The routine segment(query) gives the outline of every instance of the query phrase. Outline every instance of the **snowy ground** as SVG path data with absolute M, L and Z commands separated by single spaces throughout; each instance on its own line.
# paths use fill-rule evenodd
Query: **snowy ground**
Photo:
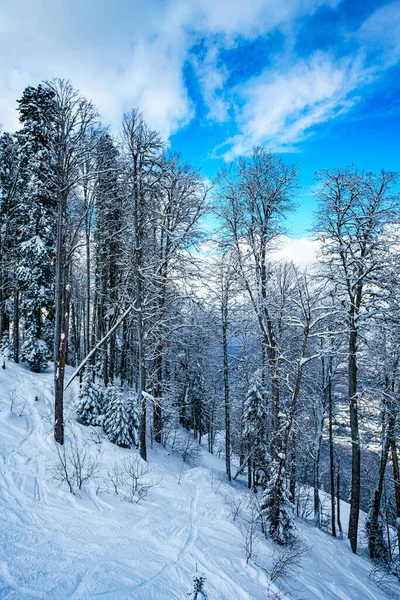
M 133 505 L 106 491 L 106 484 L 101 479 L 110 464 L 137 453 L 117 448 L 104 439 L 98 444 L 90 441 L 92 454 L 101 453 L 102 470 L 97 481 L 92 481 L 75 497 L 53 480 L 52 469 L 57 460 L 52 437 L 51 404 L 52 372 L 36 375 L 10 362 L 5 370 L 0 370 L 0 598 L 21 600 L 35 598 L 54 600 L 99 598 L 121 600 L 155 600 L 184 599 L 191 588 L 191 577 L 196 568 L 206 574 L 209 600 L 245 600 L 266 598 L 269 580 L 265 571 L 255 563 L 268 570 L 272 563 L 273 544 L 260 538 L 255 559 L 246 565 L 242 536 L 238 524 L 230 518 L 232 493 L 236 498 L 250 496 L 242 482 L 229 485 L 224 481 L 224 462 L 203 450 L 198 465 L 185 465 L 179 482 L 182 460 L 161 447 L 150 451 L 151 479 L 158 483 L 148 500 Z M 389 597 L 368 578 L 372 564 L 365 558 L 351 554 L 347 541 L 335 540 L 313 527 L 299 521 L 297 526 L 310 551 L 290 584 L 295 598 L 306 600 L 380 600 Z M 80 426 L 70 419 L 68 430 L 80 439 L 92 439 L 92 429 Z M 67 410 L 74 393 L 73 388 L 67 395 Z M 343 502 L 343 524 L 346 516 Z

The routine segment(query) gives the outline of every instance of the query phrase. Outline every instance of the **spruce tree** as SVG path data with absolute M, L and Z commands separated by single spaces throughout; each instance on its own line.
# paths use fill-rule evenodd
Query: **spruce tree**
M 278 544 L 283 545 L 288 545 L 294 538 L 294 532 L 295 528 L 293 518 L 293 507 L 289 499 L 289 496 L 284 477 L 284 470 L 280 468 L 280 462 L 274 461 L 270 468 L 268 481 L 264 491 L 261 506 L 263 516 L 268 525 L 267 535 Z M 279 514 L 275 514 L 277 505 L 279 508 Z M 279 495 L 280 501 L 276 501 Z
M 100 386 L 93 381 L 93 372 L 91 368 L 86 369 L 82 379 L 79 396 L 76 408 L 77 419 L 84 425 L 92 425 L 96 426 L 101 425 L 103 408 L 103 395 Z
M 109 134 L 102 135 L 96 150 L 96 166 L 98 173 L 96 184 L 95 200 L 96 216 L 94 231 L 95 249 L 95 283 L 96 291 L 95 300 L 96 304 L 95 311 L 96 317 L 94 325 L 97 337 L 102 338 L 113 324 L 113 319 L 118 315 L 113 309 L 118 303 L 118 284 L 120 276 L 120 265 L 122 246 L 122 231 L 126 226 L 123 208 L 123 195 L 121 194 L 119 176 L 120 168 L 118 150 Z M 112 335 L 102 355 L 101 371 L 105 385 L 112 381 L 117 371 L 116 358 L 116 336 Z M 121 381 L 123 381 L 125 374 L 124 371 L 121 375 Z M 121 357 L 124 361 L 126 357 Z
M 265 479 L 265 474 L 267 455 L 267 444 L 266 433 L 267 413 L 265 392 L 260 382 L 258 372 L 254 378 L 254 382 L 249 389 L 244 403 L 243 414 L 243 438 L 248 452 L 251 457 L 251 465 L 253 472 L 253 484 L 255 487 Z
M 130 420 L 130 416 L 126 399 L 123 394 L 121 387 L 116 385 L 109 385 L 106 390 L 106 400 L 105 417 L 103 427 L 110 441 L 119 446 L 125 448 L 130 448 L 133 442 L 131 434 Z
M 190 592 L 188 594 L 190 600 L 207 600 L 208 596 L 205 590 L 206 577 L 202 574 L 196 572 L 193 577 L 193 590 Z
M 50 351 L 45 339 L 49 337 L 54 309 L 54 265 L 56 213 L 55 195 L 53 187 L 52 164 L 49 147 L 53 135 L 52 128 L 52 119 L 54 111 L 54 93 L 40 84 L 37 88 L 29 87 L 25 89 L 19 104 L 20 121 L 23 126 L 17 135 L 20 158 L 19 195 L 19 211 L 21 226 L 21 238 L 17 274 L 21 295 L 21 316 L 24 322 L 24 343 L 22 349 L 22 357 L 33 371 L 39 372 L 45 367 L 50 356 Z
M 17 249 L 20 239 L 17 207 L 18 199 L 18 187 L 19 157 L 15 137 L 8 133 L 4 133 L 0 138 L 0 337 L 3 349 L 9 347 L 10 323 L 13 319 L 13 298 L 16 287 L 16 273 Z

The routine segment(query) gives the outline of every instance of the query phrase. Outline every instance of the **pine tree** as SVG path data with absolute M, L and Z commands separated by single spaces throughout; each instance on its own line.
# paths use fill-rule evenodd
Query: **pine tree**
M 54 109 L 54 93 L 40 84 L 37 88 L 27 87 L 19 103 L 19 111 L 22 128 L 17 135 L 20 156 L 19 199 L 19 210 L 21 225 L 21 239 L 17 274 L 21 295 L 21 316 L 24 321 L 24 342 L 21 355 L 33 371 L 39 372 L 45 367 L 50 356 L 50 350 L 45 340 L 53 317 L 54 295 L 54 275 L 55 227 L 56 223 L 55 196 L 52 186 L 52 164 L 49 150 L 49 146 L 52 135 L 51 121 Z
M 126 399 L 123 394 L 121 387 L 114 385 L 109 385 L 106 390 L 106 400 L 105 417 L 103 427 L 110 441 L 119 446 L 125 448 L 130 448 L 133 442 L 131 434 L 130 416 Z
M 193 590 L 187 594 L 191 600 L 207 600 L 208 596 L 205 590 L 206 577 L 202 574 L 199 574 L 196 572 L 193 577 Z
M 93 381 L 93 369 L 87 368 L 83 376 L 79 396 L 76 408 L 77 419 L 85 425 L 92 425 L 96 426 L 101 425 L 103 408 L 103 395 L 100 386 Z
M 264 491 L 261 506 L 263 516 L 268 524 L 268 530 L 267 534 L 277 543 L 281 545 L 288 545 L 294 538 L 294 523 L 292 515 L 292 505 L 289 499 L 289 496 L 284 477 L 284 470 L 280 468 L 280 462 L 274 461 L 271 466 L 267 485 Z M 275 514 L 277 505 L 279 508 L 279 514 Z M 276 502 L 279 495 L 280 501 Z
M 267 451 L 266 429 L 267 417 L 266 401 L 265 392 L 260 382 L 258 372 L 254 378 L 254 382 L 249 389 L 244 403 L 243 412 L 243 436 L 249 455 L 251 454 L 251 466 L 248 467 L 253 469 L 253 484 L 255 487 L 263 481 L 266 467 Z

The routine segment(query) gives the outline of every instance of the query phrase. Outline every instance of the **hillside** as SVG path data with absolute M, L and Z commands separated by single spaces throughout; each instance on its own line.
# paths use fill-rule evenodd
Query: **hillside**
M 72 495 L 65 484 L 60 486 L 54 479 L 54 467 L 58 461 L 52 434 L 52 373 L 50 369 L 38 376 L 10 362 L 0 372 L 0 520 L 0 599 L 17 600 L 36 598 L 55 600 L 100 598 L 118 600 L 183 600 L 191 589 L 191 578 L 196 569 L 205 574 L 209 600 L 259 600 L 267 598 L 267 593 L 284 589 L 279 581 L 271 587 L 267 573 L 273 562 L 274 545 L 260 536 L 253 560 L 246 564 L 240 520 L 232 521 L 232 498 L 236 503 L 251 496 L 243 482 L 225 483 L 223 461 L 201 449 L 199 457 L 193 462 L 183 463 L 181 456 L 170 449 L 157 446 L 149 452 L 149 472 L 144 479 L 154 484 L 146 498 L 137 503 L 123 501 L 123 489 L 116 495 L 107 476 L 116 460 L 121 465 L 138 453 L 113 446 L 98 429 L 84 427 L 75 422 L 71 405 L 76 391 L 70 388 L 65 401 L 68 416 L 67 437 L 87 446 L 92 456 L 100 458 L 97 476 L 84 485 L 77 495 Z M 336 540 L 306 523 L 297 521 L 297 526 L 307 552 L 292 579 L 284 583 L 292 594 L 281 598 L 361 600 L 382 600 L 389 597 L 369 579 L 371 564 L 367 558 L 352 555 L 347 541 Z M 342 511 L 345 525 L 347 507 L 343 502 Z M 390 597 L 400 597 L 394 589 Z M 186 440 L 186 432 L 181 432 L 182 439 Z

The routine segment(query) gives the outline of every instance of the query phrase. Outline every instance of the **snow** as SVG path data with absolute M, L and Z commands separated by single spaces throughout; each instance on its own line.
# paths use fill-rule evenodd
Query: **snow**
M 150 477 L 157 483 L 147 500 L 132 504 L 106 491 L 106 480 L 90 481 L 76 497 L 57 484 L 52 475 L 56 459 L 53 438 L 52 409 L 52 370 L 37 375 L 9 361 L 5 370 L 0 369 L 0 598 L 10 600 L 42 599 L 55 600 L 71 599 L 154 600 L 184 599 L 192 588 L 193 572 L 204 573 L 207 579 L 205 587 L 210 600 L 265 600 L 269 579 L 265 571 L 257 565 L 270 569 L 274 545 L 260 537 L 256 559 L 246 564 L 239 525 L 230 518 L 232 496 L 251 498 L 242 480 L 229 484 L 224 480 L 224 461 L 201 450 L 201 462 L 196 465 L 185 464 L 182 471 L 182 459 L 159 446 L 149 451 Z M 308 600 L 382 600 L 388 597 L 367 577 L 372 568 L 369 559 L 352 555 L 347 541 L 337 540 L 298 519 L 296 524 L 310 551 L 292 583 L 298 597 Z M 67 438 L 74 434 L 80 441 L 91 440 L 91 452 L 101 458 L 103 477 L 109 465 L 138 454 L 133 450 L 121 449 L 109 442 L 99 428 L 85 427 L 73 421 L 71 407 L 78 391 L 75 381 L 68 390 L 66 400 L 68 422 Z M 342 519 L 345 526 L 347 505 L 342 502 Z M 93 431 L 100 434 L 101 443 L 94 443 Z

